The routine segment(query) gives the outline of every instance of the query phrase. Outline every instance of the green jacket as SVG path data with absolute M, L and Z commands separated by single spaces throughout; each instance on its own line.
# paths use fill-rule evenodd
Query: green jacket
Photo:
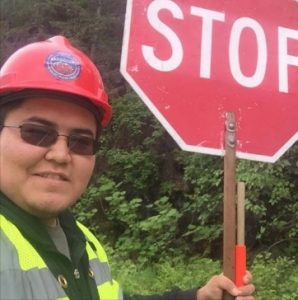
M 75 221 L 71 213 L 67 211 L 60 215 L 59 220 L 62 228 L 66 235 L 70 250 L 71 261 L 57 250 L 46 228 L 37 218 L 26 213 L 7 198 L 0 191 L 0 300 L 8 299 L 21 300 L 31 299 L 46 300 L 62 299 L 81 300 L 113 300 L 122 299 L 122 292 L 117 282 L 112 279 L 106 255 L 98 240 L 94 237 L 86 227 Z M 196 289 L 185 291 L 175 289 L 162 295 L 140 296 L 124 296 L 124 300 L 196 300 Z
M 82 224 L 76 223 L 71 214 L 67 211 L 59 217 L 60 223 L 66 235 L 70 250 L 71 260 L 57 250 L 45 226 L 36 218 L 23 211 L 0 193 L 0 299 L 28 300 L 35 299 L 41 300 L 68 299 L 112 300 L 122 299 L 122 292 L 117 282 L 112 279 L 105 252 L 94 236 Z

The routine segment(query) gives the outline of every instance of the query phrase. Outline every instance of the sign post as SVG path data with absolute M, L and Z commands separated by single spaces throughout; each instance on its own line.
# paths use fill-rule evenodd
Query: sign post
M 235 177 L 236 171 L 236 157 L 235 153 L 236 139 L 236 128 L 235 117 L 234 113 L 228 112 L 226 116 L 225 143 L 224 170 L 224 199 L 223 230 L 223 274 L 233 281 L 235 281 L 235 240 L 236 228 L 235 221 L 236 223 L 235 212 L 235 197 L 236 181 Z M 229 300 L 234 298 L 230 295 L 226 294 L 224 296 L 224 300 Z

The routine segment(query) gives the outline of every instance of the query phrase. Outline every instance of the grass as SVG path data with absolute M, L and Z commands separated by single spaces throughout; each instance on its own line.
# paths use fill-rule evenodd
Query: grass
M 138 265 L 129 260 L 120 259 L 114 256 L 110 258 L 113 275 L 121 284 L 124 290 L 128 294 L 140 294 L 145 295 L 163 292 L 177 286 L 182 289 L 187 289 L 204 285 L 211 276 L 221 272 L 220 261 L 213 261 L 207 258 L 194 258 L 186 261 L 181 258 L 166 258 L 159 263 L 153 263 L 149 265 Z M 282 257 L 272 258 L 270 253 L 265 253 L 255 257 L 249 268 L 253 274 L 256 288 L 255 296 L 256 300 L 298 300 L 298 263 L 293 259 Z

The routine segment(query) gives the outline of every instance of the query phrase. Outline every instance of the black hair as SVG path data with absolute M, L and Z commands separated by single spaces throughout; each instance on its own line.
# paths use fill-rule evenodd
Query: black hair
M 17 92 L 15 92 L 0 96 L 0 133 L 2 129 L 1 125 L 4 125 L 5 120 L 9 112 L 14 111 L 12 110 L 19 108 L 23 104 L 25 100 L 32 97 L 47 96 L 52 97 L 66 101 L 72 102 L 84 107 L 94 114 L 97 124 L 96 133 L 96 139 L 98 139 L 101 133 L 102 129 L 101 121 L 104 113 L 102 109 L 97 107 L 88 100 L 88 101 L 83 97 L 81 97 L 74 95 L 58 92 L 49 91 L 43 90 L 35 90 L 27 89 L 29 90 L 24 90 Z
M 2 127 L 1 125 L 4 125 L 7 115 L 12 111 L 18 108 L 23 104 L 24 100 L 25 99 L 19 99 L 18 101 L 14 101 L 5 103 L 1 105 L 2 104 L 0 104 L 0 133 L 2 129 Z M 0 103 L 1 103 L 1 99 L 0 97 Z

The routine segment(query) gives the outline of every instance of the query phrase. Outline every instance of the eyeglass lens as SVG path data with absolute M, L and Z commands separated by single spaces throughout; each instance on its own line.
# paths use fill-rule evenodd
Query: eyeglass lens
M 24 124 L 20 126 L 21 137 L 24 141 L 30 144 L 43 147 L 48 147 L 52 145 L 56 142 L 59 135 L 55 129 L 44 126 L 33 124 Z M 84 155 L 91 155 L 95 154 L 98 149 L 98 143 L 91 138 L 83 135 L 75 134 L 67 136 L 68 142 L 68 146 L 71 151 L 77 154 Z

